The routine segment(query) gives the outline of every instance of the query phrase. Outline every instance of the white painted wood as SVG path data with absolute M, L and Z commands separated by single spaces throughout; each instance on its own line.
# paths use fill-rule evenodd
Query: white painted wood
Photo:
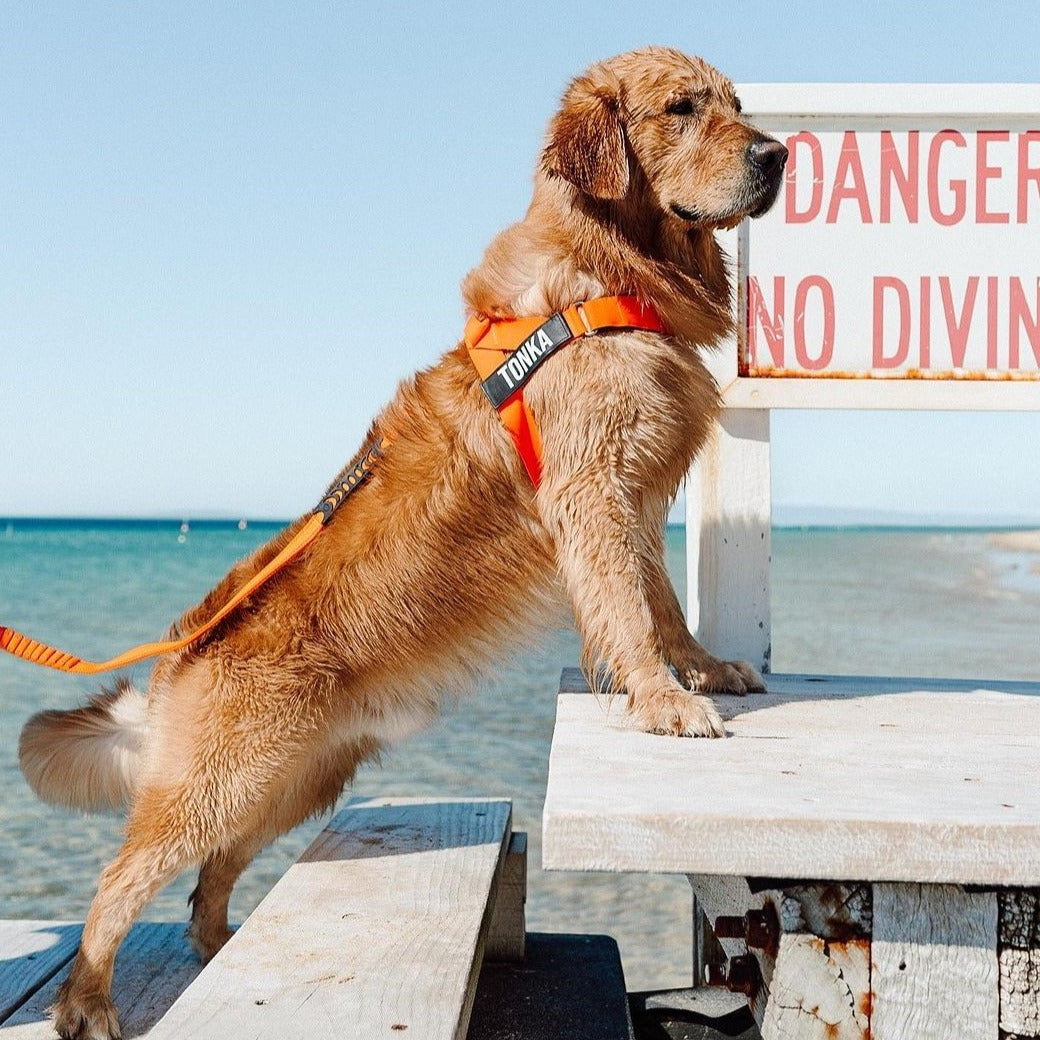
M 871 972 L 874 999 L 871 1019 L 873 1040 L 994 1040 L 998 1034 L 997 900 L 994 892 L 967 892 L 955 886 L 878 884 L 874 886 L 874 923 Z
M 737 85 L 743 110 L 754 123 L 780 116 L 807 121 L 844 116 L 875 116 L 880 113 L 896 115 L 933 116 L 965 115 L 987 119 L 995 115 L 1017 118 L 1033 125 L 1040 106 L 1040 83 L 945 84 L 851 83 L 749 83 Z
M 829 943 L 820 937 L 808 934 L 783 934 L 780 943 L 761 1026 L 763 1040 L 866 1040 L 870 1035 L 870 946 L 868 941 Z
M 133 928 L 118 953 L 115 965 L 113 997 L 119 1012 L 124 1040 L 151 1035 L 148 1031 L 203 968 L 185 937 L 185 926 L 180 923 L 140 923 Z M 1 1040 L 54 1040 L 55 1033 L 46 1010 L 54 1001 L 58 987 L 67 974 L 67 966 L 16 1010 L 0 1027 Z M 185 1031 L 181 1037 L 193 1036 L 192 1031 Z
M 156 1040 L 228 1040 L 229 1036 L 276 1040 L 321 1037 L 364 1040 L 401 1035 L 426 1040 L 461 1040 L 465 1035 L 491 913 L 489 905 L 508 845 L 510 804 L 503 801 L 462 801 L 375 800 L 351 802 L 279 881 L 247 921 L 150 1034 Z
M 735 379 L 724 387 L 723 398 L 728 409 L 759 409 L 792 408 L 800 409 L 976 411 L 1034 411 L 1040 408 L 1040 380 L 990 380 L 974 379 L 952 380 L 888 379 L 829 379 L 756 377 Z
M 493 914 L 485 951 L 485 960 L 498 961 L 522 961 L 525 955 L 526 935 L 525 907 L 527 895 L 527 833 L 514 831 L 510 839 L 509 846 L 495 898 Z
M 1035 891 L 1003 891 L 998 896 L 999 916 L 998 945 L 1000 1004 L 1000 1027 L 1003 1033 L 1026 1037 L 1040 1036 L 1040 892 Z
M 643 734 L 632 727 L 620 701 L 566 694 L 559 698 L 544 813 L 543 864 L 549 869 L 671 872 L 799 878 L 951 882 L 1020 886 L 1040 885 L 1040 684 L 1001 683 L 971 692 L 975 683 L 791 678 L 773 675 L 770 694 L 715 698 L 729 735 L 721 740 L 687 740 Z
M 82 924 L 28 920 L 0 920 L 0 1023 L 4 1022 L 17 1007 L 72 959 L 77 949 L 82 929 Z
M 724 413 L 692 474 L 687 490 L 688 620 L 699 641 L 718 658 L 747 660 L 761 670 L 768 670 L 770 623 L 770 491 L 769 412 L 764 410 L 732 410 Z

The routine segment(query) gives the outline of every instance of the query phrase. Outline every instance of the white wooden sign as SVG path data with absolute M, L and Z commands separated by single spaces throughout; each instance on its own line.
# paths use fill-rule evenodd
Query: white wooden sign
M 1034 384 L 1002 396 L 1005 408 L 1035 400 L 1040 376 L 1040 85 L 983 85 L 755 84 L 739 88 L 750 120 L 788 145 L 789 159 L 781 196 L 768 216 L 743 224 L 737 236 L 738 270 L 736 381 L 769 381 L 775 389 L 751 397 L 750 382 L 727 396 L 727 403 L 755 407 L 792 406 L 799 394 L 783 394 L 774 381 L 896 380 Z M 905 391 L 887 407 L 914 407 Z M 835 396 L 842 404 L 856 406 L 841 389 Z M 959 403 L 964 393 L 941 398 Z

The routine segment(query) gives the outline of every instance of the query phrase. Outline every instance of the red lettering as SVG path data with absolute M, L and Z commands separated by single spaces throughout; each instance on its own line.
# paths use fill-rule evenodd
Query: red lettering
M 978 288 L 979 276 L 968 277 L 964 300 L 959 318 L 955 313 L 949 276 L 939 276 L 939 283 L 951 350 L 951 357 L 955 368 L 963 367 Z
M 798 363 L 804 368 L 811 371 L 817 371 L 827 368 L 832 360 L 834 344 L 834 299 L 833 290 L 828 280 L 821 276 L 810 276 L 799 282 L 795 297 L 795 324 L 794 328 L 795 352 Z M 823 322 L 823 330 L 821 347 L 818 356 L 814 358 L 810 357 L 806 348 L 805 335 L 805 316 L 809 289 L 817 289 L 820 294 Z
M 976 148 L 976 222 L 981 224 L 988 223 L 1009 223 L 1010 215 L 1004 212 L 990 212 L 987 207 L 987 184 L 990 180 L 999 179 L 1002 173 L 1001 167 L 988 165 L 988 150 L 990 143 L 998 141 L 1009 141 L 1011 134 L 1007 131 L 979 131 L 977 135 Z
M 930 276 L 925 276 L 920 279 L 919 301 L 920 305 L 920 324 L 919 328 L 920 336 L 919 367 L 923 370 L 928 370 L 930 366 L 930 325 L 931 321 L 930 312 L 930 294 L 931 280 Z
M 1040 166 L 1029 166 L 1029 148 L 1031 144 L 1040 145 L 1040 131 L 1029 131 L 1019 135 L 1018 144 L 1018 185 L 1016 219 L 1019 224 L 1028 222 L 1028 186 L 1030 182 L 1036 185 L 1038 197 L 1040 194 Z
M 892 185 L 895 185 L 909 223 L 918 223 L 919 131 L 913 130 L 906 133 L 907 145 L 906 167 L 902 165 L 891 131 L 881 131 L 880 160 L 880 222 L 886 224 L 891 222 Z
M 1040 277 L 1036 281 L 1036 310 L 1031 312 L 1027 302 L 1025 292 L 1018 278 L 1013 276 L 1010 280 L 1009 303 L 1009 368 L 1016 369 L 1020 367 L 1020 326 L 1026 333 L 1036 364 L 1040 368 Z
M 876 276 L 873 280 L 873 367 L 881 369 L 895 368 L 904 363 L 908 355 L 910 339 L 910 305 L 909 292 L 905 284 L 898 278 L 886 276 Z M 894 354 L 886 356 L 884 350 L 884 298 L 886 290 L 893 290 L 897 295 L 899 306 L 899 335 L 898 346 Z
M 855 131 L 845 131 L 843 141 L 835 172 L 830 202 L 826 218 L 828 225 L 836 222 L 840 203 L 848 198 L 858 202 L 861 222 L 868 225 L 872 220 L 867 194 L 865 177 Z
M 994 369 L 998 367 L 997 353 L 998 281 L 998 277 L 990 276 L 987 280 L 987 368 Z
M 748 346 L 752 367 L 759 368 L 758 339 L 757 331 L 760 324 L 773 367 L 784 368 L 784 276 L 775 276 L 773 280 L 773 293 L 774 311 L 771 316 L 765 303 L 757 277 L 749 276 L 748 281 Z
M 788 224 L 808 223 L 818 216 L 822 205 L 823 191 L 823 156 L 820 140 L 808 130 L 789 137 L 786 142 L 789 154 L 786 170 L 785 183 L 785 219 Z M 803 211 L 799 211 L 796 191 L 799 160 L 799 148 L 802 144 L 808 146 L 812 166 L 809 181 L 811 192 L 808 208 Z
M 950 226 L 962 220 L 966 210 L 966 182 L 962 179 L 950 180 L 948 186 L 953 195 L 954 207 L 950 212 L 943 211 L 940 205 L 938 176 L 941 150 L 944 144 L 948 143 L 956 147 L 965 147 L 966 143 L 962 134 L 953 130 L 944 130 L 936 134 L 930 143 L 927 176 L 927 189 L 930 213 L 936 222 L 944 226 Z

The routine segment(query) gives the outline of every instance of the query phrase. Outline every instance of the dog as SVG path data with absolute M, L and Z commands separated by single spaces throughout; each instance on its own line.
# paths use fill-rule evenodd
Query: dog
M 60 1037 L 109 1040 L 120 1035 L 110 991 L 114 955 L 132 923 L 155 892 L 184 868 L 199 865 L 188 936 L 202 959 L 209 960 L 230 937 L 226 909 L 233 884 L 259 849 L 306 818 L 330 808 L 362 762 L 432 721 L 447 694 L 568 599 L 583 641 L 583 666 L 623 691 L 633 724 L 653 733 L 708 737 L 725 735 L 709 693 L 763 690 L 762 679 L 749 663 L 718 661 L 690 635 L 662 562 L 665 512 L 720 411 L 718 391 L 701 355 L 732 329 L 727 263 L 713 233 L 768 211 L 779 192 L 787 149 L 747 124 L 730 80 L 704 62 L 670 49 L 648 47 L 596 64 L 569 85 L 547 131 L 529 210 L 521 221 L 499 234 L 461 287 L 468 313 L 493 319 L 554 314 L 590 298 L 632 295 L 654 307 L 667 332 L 620 329 L 583 337 L 538 367 L 523 393 L 545 444 L 540 483 L 534 487 L 462 344 L 404 383 L 370 428 L 370 443 L 392 431 L 392 442 L 315 542 L 212 632 L 155 664 L 146 697 L 124 681 L 72 712 L 44 712 L 28 721 L 19 744 L 22 771 L 41 798 L 78 809 L 128 806 L 126 841 L 101 876 L 74 964 L 52 1010 Z M 243 561 L 172 629 L 171 637 L 193 631 L 286 545 L 303 520 Z

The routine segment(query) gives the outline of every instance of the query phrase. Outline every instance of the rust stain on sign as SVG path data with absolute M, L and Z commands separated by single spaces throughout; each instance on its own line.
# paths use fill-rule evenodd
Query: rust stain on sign
M 913 369 L 890 373 L 881 373 L 869 370 L 861 371 L 846 371 L 838 370 L 814 371 L 763 366 L 751 366 L 741 357 L 737 373 L 742 377 L 761 378 L 826 380 L 830 379 L 887 381 L 910 380 L 927 381 L 1040 382 L 1040 371 L 973 371 L 964 370 L 928 371 Z

